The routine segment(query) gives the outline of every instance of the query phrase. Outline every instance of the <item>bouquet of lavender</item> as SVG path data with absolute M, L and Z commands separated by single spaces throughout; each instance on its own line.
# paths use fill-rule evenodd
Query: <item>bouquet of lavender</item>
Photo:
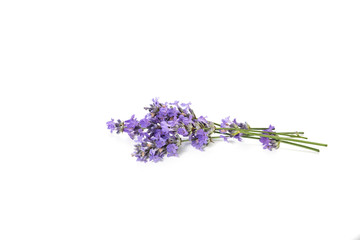
M 134 115 L 129 119 L 125 121 L 117 120 L 117 122 L 112 119 L 106 123 L 108 128 L 112 132 L 120 133 L 125 132 L 136 142 L 135 151 L 132 155 L 138 158 L 136 160 L 145 162 L 150 161 L 157 162 L 161 160 L 166 156 L 178 156 L 178 149 L 183 142 L 191 142 L 192 146 L 201 151 L 215 139 L 220 138 L 227 142 L 231 137 L 240 141 L 244 138 L 256 139 L 260 141 L 264 149 L 272 150 L 279 148 L 280 143 L 288 144 L 318 152 L 320 150 L 303 144 L 323 146 L 327 147 L 327 144 L 312 142 L 301 139 L 308 139 L 302 136 L 303 132 L 275 132 L 275 127 L 271 125 L 267 128 L 253 128 L 247 123 L 238 123 L 235 119 L 231 121 L 229 117 L 222 119 L 221 124 L 209 121 L 203 116 L 197 117 L 194 112 L 190 107 L 190 103 L 186 103 L 179 104 L 178 100 L 173 103 L 160 103 L 156 97 L 150 106 L 145 108 L 149 113 L 144 116 L 141 120 L 137 120 Z

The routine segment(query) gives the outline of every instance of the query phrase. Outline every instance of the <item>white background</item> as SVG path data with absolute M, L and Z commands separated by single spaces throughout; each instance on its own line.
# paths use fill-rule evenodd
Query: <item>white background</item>
M 0 159 L 0 239 L 161 239 L 242 239 L 311 240 L 360 239 L 360 197 L 359 118 L 358 114 L 360 65 L 360 6 L 358 1 L 195 1 L 73 1 L 1 1 L 0 6 Z M 134 113 L 139 117 L 146 115 L 144 108 L 154 96 L 163 101 L 191 101 L 195 112 L 217 122 L 229 115 L 257 127 L 276 126 L 278 131 L 304 131 L 310 140 L 327 143 L 329 148 L 322 148 L 319 154 L 283 145 L 275 152 L 262 150 L 260 142 L 251 139 L 233 143 L 217 142 L 201 152 L 187 145 L 183 146 L 179 157 L 167 158 L 162 163 L 140 163 L 130 156 L 133 150 L 132 143 L 127 135 L 111 135 L 104 124 L 111 118 L 126 120 Z

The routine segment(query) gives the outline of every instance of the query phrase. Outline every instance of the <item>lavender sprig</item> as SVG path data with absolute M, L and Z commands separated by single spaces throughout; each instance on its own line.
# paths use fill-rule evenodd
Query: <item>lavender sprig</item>
M 117 122 L 112 119 L 106 123 L 111 133 L 116 132 L 117 134 L 125 132 L 135 141 L 135 150 L 132 155 L 136 157 L 138 161 L 146 162 L 149 161 L 157 162 L 162 160 L 166 156 L 178 156 L 178 150 L 183 142 L 190 142 L 193 147 L 202 151 L 215 139 L 220 138 L 226 141 L 232 138 L 242 141 L 243 138 L 258 139 L 262 144 L 264 149 L 272 150 L 279 148 L 280 143 L 288 144 L 319 152 L 319 149 L 313 148 L 303 144 L 308 144 L 322 146 L 328 146 L 325 144 L 301 140 L 306 138 L 302 136 L 303 132 L 275 132 L 275 127 L 271 125 L 267 128 L 251 128 L 249 124 L 245 123 L 239 123 L 236 119 L 230 120 L 230 117 L 224 118 L 220 124 L 209 121 L 203 116 L 196 117 L 190 103 L 179 103 L 179 100 L 172 103 L 160 103 L 156 97 L 152 102 L 149 107 L 144 107 L 148 112 L 145 117 L 139 120 L 133 115 L 126 121 L 117 120 Z

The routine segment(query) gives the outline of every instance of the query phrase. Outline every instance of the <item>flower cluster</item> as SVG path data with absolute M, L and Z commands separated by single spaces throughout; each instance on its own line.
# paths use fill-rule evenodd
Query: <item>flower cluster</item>
M 112 132 L 119 129 L 116 133 L 125 132 L 136 142 L 134 156 L 138 158 L 136 160 L 145 162 L 150 161 L 157 162 L 165 156 L 178 156 L 178 149 L 182 142 L 186 141 L 190 141 L 195 148 L 202 150 L 211 141 L 209 136 L 215 129 L 215 125 L 211 122 L 206 120 L 206 117 L 201 116 L 197 118 L 194 112 L 190 107 L 191 103 L 181 104 L 177 101 L 173 103 L 160 103 L 157 99 L 153 99 L 152 104 L 148 107 L 144 107 L 148 112 L 143 119 L 137 120 L 134 115 L 130 119 L 123 122 L 119 121 L 119 127 L 113 120 L 107 123 L 108 129 Z
M 221 133 L 220 137 L 221 137 L 226 141 L 228 142 L 228 138 L 234 138 L 238 140 L 238 141 L 242 141 L 241 135 L 242 137 L 243 135 L 243 133 L 239 132 L 238 129 L 245 129 L 245 130 L 249 128 L 249 125 L 246 123 L 238 123 L 235 118 L 232 122 L 229 117 L 222 119 L 222 120 L 220 132 Z
M 313 144 L 323 146 L 328 146 L 325 144 L 317 143 L 300 140 L 302 132 L 274 132 L 275 128 L 271 125 L 267 128 L 252 128 L 246 123 L 238 123 L 235 119 L 231 121 L 230 117 L 224 118 L 220 124 L 209 121 L 203 116 L 197 117 L 191 107 L 191 103 L 180 103 L 176 101 L 172 103 L 160 103 L 156 97 L 149 106 L 144 108 L 149 112 L 143 118 L 139 120 L 133 115 L 126 121 L 117 120 L 116 122 L 112 119 L 106 123 L 111 133 L 115 132 L 118 134 L 124 132 L 136 142 L 134 154 L 138 161 L 146 162 L 150 161 L 157 162 L 161 160 L 166 156 L 178 156 L 178 149 L 183 142 L 190 142 L 192 146 L 199 150 L 203 151 L 206 146 L 216 138 L 223 138 L 226 142 L 230 137 L 240 141 L 244 138 L 258 139 L 262 144 L 264 149 L 273 150 L 279 147 L 280 142 L 293 145 L 315 151 L 319 150 L 298 143 Z M 216 136 L 212 135 L 219 134 Z
M 116 133 L 119 134 L 121 132 L 123 132 L 124 126 L 125 125 L 121 122 L 122 121 L 118 119 L 117 122 L 114 122 L 114 119 L 111 119 L 111 121 L 109 121 L 106 123 L 108 127 L 108 130 L 109 128 L 111 133 L 116 130 Z
M 271 150 L 279 148 L 280 141 L 279 143 L 279 141 L 275 139 L 271 139 L 267 137 L 260 137 L 259 141 L 263 144 L 263 148 L 271 151 Z M 271 125 L 270 124 L 269 128 L 264 130 L 263 134 L 266 135 L 272 135 L 274 136 L 276 134 L 272 134 L 273 130 L 275 130 L 275 127 Z M 267 133 L 268 132 L 270 133 Z

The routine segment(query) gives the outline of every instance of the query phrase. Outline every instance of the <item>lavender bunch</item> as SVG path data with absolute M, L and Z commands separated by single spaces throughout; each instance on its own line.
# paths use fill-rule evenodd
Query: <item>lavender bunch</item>
M 183 142 L 190 142 L 192 146 L 201 151 L 215 139 L 221 138 L 227 141 L 232 138 L 242 142 L 242 138 L 258 139 L 262 145 L 264 149 L 272 150 L 279 148 L 280 143 L 290 144 L 296 146 L 319 152 L 320 150 L 303 144 L 323 146 L 327 146 L 326 144 L 311 142 L 300 139 L 306 139 L 302 136 L 303 132 L 275 132 L 275 127 L 271 125 L 267 128 L 251 128 L 249 124 L 245 123 L 239 123 L 235 119 L 231 121 L 229 117 L 224 118 L 220 124 L 208 120 L 203 116 L 197 117 L 194 112 L 190 107 L 191 103 L 180 103 L 176 101 L 172 103 L 160 103 L 156 97 L 149 106 L 144 108 L 148 112 L 145 117 L 139 120 L 133 115 L 126 121 L 117 120 L 116 122 L 112 119 L 106 123 L 111 133 L 116 132 L 117 134 L 126 132 L 131 139 L 135 141 L 135 150 L 132 155 L 136 157 L 138 161 L 146 162 L 149 161 L 157 162 L 161 160 L 165 157 L 178 156 L 178 150 Z

